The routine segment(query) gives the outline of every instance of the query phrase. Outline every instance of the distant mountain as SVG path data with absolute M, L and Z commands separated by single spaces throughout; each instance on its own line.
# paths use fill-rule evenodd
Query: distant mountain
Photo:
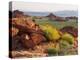
M 77 17 L 78 16 L 78 12 L 76 11 L 71 11 L 65 10 L 67 11 L 62 11 L 52 12 L 52 13 L 57 16 L 64 17 L 76 16 Z M 51 12 L 24 12 L 25 15 L 38 16 L 46 16 L 50 14 Z
M 37 16 L 46 16 L 50 13 L 48 12 L 24 12 L 25 15 Z
M 55 15 L 63 17 L 75 16 L 78 17 L 78 11 L 69 11 L 65 10 L 67 11 L 62 11 L 54 12 Z

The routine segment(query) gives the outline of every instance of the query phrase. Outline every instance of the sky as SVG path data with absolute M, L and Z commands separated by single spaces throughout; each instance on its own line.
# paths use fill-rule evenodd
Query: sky
M 13 2 L 12 3 L 12 10 L 19 10 L 24 11 L 28 12 L 26 11 L 37 12 L 54 12 L 58 11 L 71 10 L 75 11 L 78 10 L 78 6 L 77 5 L 63 4 L 49 3 L 41 3 L 37 2 L 39 3 L 35 2 L 26 2 L 18 1 L 20 2 L 16 1 L 18 2 L 15 1 Z

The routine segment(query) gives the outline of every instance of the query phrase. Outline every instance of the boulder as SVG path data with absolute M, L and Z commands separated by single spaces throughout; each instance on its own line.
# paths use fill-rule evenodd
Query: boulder
M 46 41 L 46 37 L 45 39 L 44 34 L 43 32 L 36 23 L 32 21 L 32 20 L 28 18 L 29 19 L 25 18 L 24 19 L 22 18 L 12 18 L 12 22 L 10 22 L 12 25 L 13 26 L 9 28 L 12 28 L 11 33 L 12 31 L 12 36 L 17 36 L 19 36 L 19 40 L 20 40 L 22 45 L 24 46 L 22 47 L 29 48 L 34 48 L 35 45 L 36 47 L 36 45 L 41 43 L 42 41 Z M 14 40 L 15 42 L 15 37 L 13 37 L 14 38 L 13 42 Z M 13 27 L 14 27 L 14 28 L 13 29 Z M 14 44 L 13 43 L 13 45 L 14 45 Z M 16 43 L 16 45 L 17 45 L 17 44 Z
M 37 33 L 34 33 L 30 34 L 31 40 L 33 40 L 33 43 L 37 45 L 38 44 L 47 40 L 46 39 L 43 35 Z
M 10 36 L 14 37 L 14 36 L 18 34 L 19 31 L 20 30 L 14 27 L 13 27 L 9 29 L 11 30 L 8 32 L 10 32 Z
M 29 35 L 27 34 L 25 34 L 21 35 L 21 39 L 20 39 L 24 47 L 29 48 L 34 48 L 37 44 L 41 43 L 41 42 L 46 40 L 46 38 L 40 34 L 34 33 L 33 33 Z
M 68 27 L 65 27 L 61 29 L 60 29 L 63 33 L 66 32 L 70 33 L 71 34 L 75 37 L 79 36 L 78 35 L 78 29 L 71 26 L 66 26 Z
M 21 39 L 20 39 L 22 43 L 22 45 L 26 48 L 32 48 L 36 45 L 33 43 L 33 40 L 31 40 L 28 34 L 23 34 L 22 36 L 21 34 Z

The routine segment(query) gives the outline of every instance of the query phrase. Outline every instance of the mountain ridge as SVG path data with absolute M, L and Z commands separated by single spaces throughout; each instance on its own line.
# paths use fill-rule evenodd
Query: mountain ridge
M 46 16 L 50 14 L 51 13 L 52 13 L 57 16 L 63 17 L 67 17 L 74 16 L 78 17 L 78 11 L 72 11 L 64 10 L 66 11 L 62 11 L 52 12 L 24 12 L 25 15 L 38 16 Z

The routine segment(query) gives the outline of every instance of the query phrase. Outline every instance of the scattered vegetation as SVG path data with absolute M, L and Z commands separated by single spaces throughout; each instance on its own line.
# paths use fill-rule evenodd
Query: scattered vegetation
M 57 21 L 48 19 L 51 17 L 49 16 L 48 18 L 47 16 L 43 17 L 33 17 L 28 15 L 24 15 L 22 11 L 21 14 L 19 10 L 18 13 L 15 10 L 15 15 L 13 11 L 13 13 L 12 13 L 14 16 L 11 18 L 9 18 L 9 21 L 11 25 L 9 28 L 10 37 L 13 38 L 9 40 L 12 41 L 9 43 L 12 43 L 10 49 L 9 53 L 10 53 L 11 56 L 9 56 L 14 58 L 17 57 L 42 57 L 51 56 L 66 55 L 74 55 L 78 54 L 78 38 L 77 40 L 78 35 L 76 34 L 78 33 L 77 29 L 78 31 L 77 27 L 77 23 L 76 21 L 78 20 L 72 20 L 72 22 L 68 20 L 66 21 L 63 20 L 59 21 L 61 20 Z M 55 15 L 56 19 L 58 18 Z M 61 16 L 60 18 L 62 19 Z M 52 18 L 53 20 L 53 17 Z

